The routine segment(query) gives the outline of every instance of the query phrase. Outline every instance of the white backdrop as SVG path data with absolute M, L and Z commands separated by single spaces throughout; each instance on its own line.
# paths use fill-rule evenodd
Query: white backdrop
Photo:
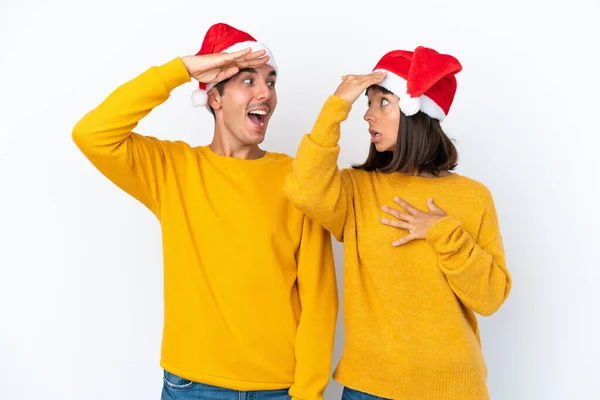
M 205 30 L 214 22 L 226 22 L 247 31 L 270 46 L 279 65 L 278 108 L 272 120 L 264 148 L 294 155 L 301 136 L 309 131 L 325 98 L 334 91 L 343 73 L 367 72 L 387 50 L 425 45 L 454 55 L 463 63 L 456 100 L 444 127 L 457 142 L 461 158 L 458 172 L 482 181 L 491 189 L 497 204 L 514 288 L 505 306 L 495 315 L 480 320 L 493 400 L 599 399 L 600 264 L 598 260 L 599 212 L 598 118 L 600 6 L 597 0 L 574 0 L 549 5 L 542 1 L 506 0 L 494 5 L 474 0 L 393 2 L 364 2 L 357 7 L 326 2 L 284 4 L 260 2 L 106 0 L 102 2 L 0 0 L 0 399 L 159 399 L 162 382 L 159 355 L 162 320 L 162 273 L 159 225 L 151 213 L 103 177 L 80 154 L 71 140 L 72 125 L 120 84 L 153 66 L 199 50 Z M 213 120 L 207 111 L 190 107 L 192 84 L 175 89 L 170 99 L 141 122 L 138 132 L 167 139 L 180 139 L 197 146 L 211 141 Z M 341 168 L 364 159 L 369 141 L 363 116 L 366 104 L 360 100 L 343 127 Z M 340 318 L 333 364 L 338 361 L 344 334 Z M 327 399 L 339 398 L 341 387 L 332 381 L 326 392 Z M 335 242 L 338 277 L 342 276 L 342 246 Z

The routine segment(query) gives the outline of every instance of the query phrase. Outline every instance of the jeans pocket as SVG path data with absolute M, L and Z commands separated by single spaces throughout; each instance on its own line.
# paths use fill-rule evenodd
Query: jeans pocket
M 163 379 L 166 386 L 172 389 L 179 390 L 184 390 L 190 388 L 195 383 L 192 381 L 178 376 L 165 370 L 164 371 L 164 375 Z

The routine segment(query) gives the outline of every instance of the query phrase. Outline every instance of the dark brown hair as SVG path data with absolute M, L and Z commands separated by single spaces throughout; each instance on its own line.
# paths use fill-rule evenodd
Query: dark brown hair
M 426 114 L 420 111 L 416 115 L 408 116 L 401 112 L 399 128 L 395 151 L 380 152 L 376 150 L 375 144 L 371 144 L 368 156 L 365 162 L 359 165 L 353 165 L 352 168 L 368 171 L 380 171 L 386 173 L 396 172 L 409 173 L 415 173 L 427 172 L 437 175 L 443 171 L 456 169 L 458 161 L 458 153 L 454 145 L 441 128 L 439 120 L 430 117 Z M 371 89 L 375 88 L 386 94 L 392 94 L 389 90 L 377 85 L 368 88 L 366 94 Z

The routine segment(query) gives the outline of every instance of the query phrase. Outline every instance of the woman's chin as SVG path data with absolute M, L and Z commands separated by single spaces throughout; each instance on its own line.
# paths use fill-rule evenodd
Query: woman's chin
M 393 146 L 391 146 L 381 143 L 375 143 L 375 147 L 378 152 L 394 151 L 393 150 Z

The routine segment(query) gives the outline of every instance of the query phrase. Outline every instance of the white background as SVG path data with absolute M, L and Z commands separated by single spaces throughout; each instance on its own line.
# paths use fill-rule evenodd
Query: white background
M 369 71 L 388 50 L 424 45 L 455 55 L 463 64 L 456 101 L 443 127 L 457 142 L 461 158 L 458 172 L 484 182 L 492 191 L 498 208 L 514 288 L 505 306 L 496 315 L 480 319 L 492 400 L 599 399 L 600 313 L 599 211 L 598 119 L 600 6 L 597 0 L 560 2 L 509 0 L 497 3 L 474 1 L 364 2 L 353 7 L 321 1 L 288 3 L 208 1 L 42 1 L 0 0 L 0 399 L 159 399 L 162 382 L 159 355 L 162 324 L 162 272 L 159 224 L 150 212 L 103 177 L 78 151 L 70 138 L 73 124 L 118 86 L 148 68 L 199 50 L 205 30 L 214 22 L 225 22 L 247 31 L 272 49 L 280 70 L 278 86 L 279 104 L 270 126 L 264 148 L 294 155 L 301 136 L 309 131 L 325 98 L 335 90 L 342 74 Z M 174 90 L 171 98 L 142 121 L 137 131 L 162 138 L 184 140 L 194 145 L 207 144 L 212 137 L 213 119 L 204 109 L 192 109 L 189 96 L 195 87 L 191 82 Z M 341 168 L 364 159 L 369 144 L 361 99 L 343 126 Z M 343 339 L 343 326 L 339 323 L 334 360 L 337 364 Z M 340 386 L 332 381 L 326 393 L 328 399 L 339 398 Z M 334 243 L 340 279 L 342 274 L 341 245 Z

